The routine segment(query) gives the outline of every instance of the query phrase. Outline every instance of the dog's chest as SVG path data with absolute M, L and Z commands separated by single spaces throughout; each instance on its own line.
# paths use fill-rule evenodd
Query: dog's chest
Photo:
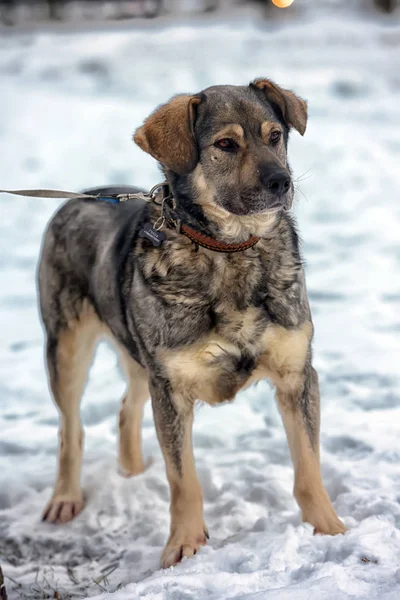
M 236 256 L 232 261 L 228 262 L 223 259 L 215 261 L 211 279 L 211 290 L 213 294 L 213 299 L 209 309 L 209 314 L 211 315 L 212 327 L 209 333 L 210 337 L 216 336 L 227 345 L 235 347 L 235 353 L 247 356 L 256 356 L 261 350 L 261 336 L 270 321 L 266 304 L 260 304 L 256 306 L 254 300 L 255 292 L 263 276 L 261 264 L 255 259 L 243 263 L 238 261 Z M 239 263 L 241 268 L 236 268 Z
M 213 300 L 207 308 L 208 313 L 212 312 L 210 329 L 193 343 L 185 344 L 178 348 L 161 350 L 160 356 L 176 393 L 193 400 L 200 399 L 212 404 L 232 399 L 240 389 L 248 385 L 253 381 L 268 377 L 272 379 L 285 378 L 290 373 L 303 371 L 311 335 L 311 324 L 307 321 L 306 325 L 288 329 L 271 321 L 267 303 L 254 302 L 255 290 L 262 274 L 258 265 L 252 264 L 252 268 L 244 269 L 215 268 L 209 277 L 208 284 L 215 291 Z

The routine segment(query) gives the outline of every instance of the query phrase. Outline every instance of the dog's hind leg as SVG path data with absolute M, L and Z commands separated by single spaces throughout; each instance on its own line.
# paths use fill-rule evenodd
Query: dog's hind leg
M 43 514 L 43 520 L 53 523 L 62 523 L 71 520 L 82 510 L 84 503 L 80 482 L 82 454 L 83 448 L 83 429 L 81 424 L 79 406 L 86 382 L 89 368 L 91 363 L 98 338 L 102 331 L 101 323 L 90 306 L 85 304 L 79 317 L 70 322 L 55 335 L 48 332 L 47 347 L 46 354 L 50 387 L 56 404 L 60 412 L 60 437 L 58 475 L 53 495 Z
M 129 356 L 126 351 L 122 350 L 121 355 L 122 362 L 128 379 L 128 388 L 125 397 L 123 398 L 119 416 L 119 464 L 122 475 L 129 477 L 140 473 L 144 471 L 141 436 L 141 430 L 144 404 L 150 396 L 148 384 L 148 372 Z
M 296 390 L 290 389 L 277 385 L 277 400 L 287 434 L 289 446 L 294 466 L 295 473 L 294 494 L 302 512 L 303 520 L 314 525 L 315 533 L 334 535 L 339 533 L 343 533 L 347 530 L 336 514 L 323 483 L 320 470 L 319 448 L 320 404 L 319 390 L 317 373 L 310 365 L 306 365 L 304 378 Z
M 162 567 L 167 568 L 176 564 L 184 557 L 192 557 L 202 545 L 206 544 L 208 535 L 203 518 L 203 501 L 201 487 L 196 474 L 192 445 L 193 403 L 178 396 L 173 392 L 169 381 L 157 378 L 151 381 L 151 395 L 155 421 L 158 437 L 164 456 L 171 495 L 170 511 L 171 515 L 170 535 L 162 557 Z

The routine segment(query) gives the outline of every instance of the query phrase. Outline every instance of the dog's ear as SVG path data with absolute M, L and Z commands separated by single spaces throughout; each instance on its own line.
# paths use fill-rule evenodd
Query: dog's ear
M 201 103 L 201 98 L 197 96 L 181 95 L 174 97 L 166 104 L 160 106 L 146 119 L 144 123 L 134 134 L 134 141 L 140 148 L 155 158 L 163 165 L 175 172 L 182 175 L 188 173 L 194 169 L 198 161 L 198 152 L 194 132 L 194 126 L 196 107 Z
M 305 132 L 307 123 L 307 103 L 302 99 L 289 90 L 284 89 L 267 79 L 257 79 L 249 85 L 253 87 L 262 90 L 265 96 L 268 101 L 276 104 L 281 110 L 284 118 L 289 127 L 294 127 L 303 136 Z

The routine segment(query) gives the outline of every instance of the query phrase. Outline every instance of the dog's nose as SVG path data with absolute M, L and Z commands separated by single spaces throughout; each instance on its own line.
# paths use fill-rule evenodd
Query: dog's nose
M 291 182 L 289 173 L 284 169 L 279 168 L 273 170 L 269 169 L 261 173 L 261 180 L 263 184 L 268 188 L 271 193 L 278 196 L 282 196 L 289 191 Z

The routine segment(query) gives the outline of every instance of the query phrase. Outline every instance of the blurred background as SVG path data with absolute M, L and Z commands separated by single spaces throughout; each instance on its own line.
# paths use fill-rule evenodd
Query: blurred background
M 309 100 L 309 124 L 304 138 L 293 132 L 288 150 L 297 188 L 295 212 L 302 238 L 309 294 L 315 325 L 314 361 L 320 376 L 322 396 L 322 459 L 324 480 L 338 512 L 351 530 L 344 538 L 315 538 L 301 521 L 292 494 L 292 469 L 283 428 L 269 387 L 265 382 L 240 394 L 235 403 L 216 409 L 204 406 L 197 411 L 194 433 L 196 460 L 204 491 L 206 520 L 211 533 L 210 546 L 171 573 L 158 573 L 160 554 L 168 533 L 168 490 L 149 405 L 145 408 L 144 450 L 154 461 L 144 474 L 132 480 L 121 479 L 116 470 L 117 411 L 125 387 L 111 347 L 100 346 L 81 408 L 87 441 L 83 479 L 88 508 L 74 522 L 58 529 L 39 521 L 55 480 L 58 416 L 48 391 L 43 360 L 43 335 L 37 309 L 36 270 L 43 231 L 60 202 L 0 195 L 0 563 L 4 572 L 9 598 L 81 598 L 113 592 L 118 600 L 136 598 L 221 600 L 227 598 L 298 600 L 313 597 L 336 600 L 400 598 L 400 470 L 399 426 L 400 418 L 400 214 L 399 191 L 400 133 L 400 6 L 395 0 L 295 0 L 289 8 L 278 9 L 269 1 L 210 0 L 32 1 L 0 2 L 0 188 L 55 188 L 75 191 L 94 185 L 127 183 L 149 188 L 161 179 L 156 162 L 133 145 L 132 132 L 156 106 L 177 93 L 194 93 L 213 84 L 245 84 L 257 77 L 267 76 Z
M 224 11 L 241 8 L 246 4 L 258 4 L 266 17 L 273 18 L 279 16 L 271 0 L 2 0 L 0 4 L 0 13 L 2 22 L 7 25 L 41 23 L 49 21 L 59 21 L 80 23 L 97 21 L 101 19 L 110 20 L 122 20 L 136 18 L 153 18 L 173 14 L 177 15 L 183 13 L 195 15 L 205 12 Z M 386 13 L 393 13 L 398 4 L 398 0 L 354 0 L 350 3 L 346 0 L 301 0 L 292 7 L 291 19 L 296 13 L 300 14 L 307 5 L 316 9 L 327 8 L 322 5 L 357 5 L 357 9 L 370 10 L 374 7 Z

